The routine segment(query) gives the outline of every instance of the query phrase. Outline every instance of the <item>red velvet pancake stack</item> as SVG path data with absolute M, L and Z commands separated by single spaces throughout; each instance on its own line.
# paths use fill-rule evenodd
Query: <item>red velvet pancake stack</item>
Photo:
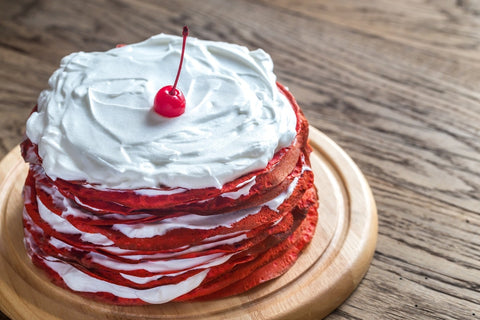
M 25 243 L 33 262 L 47 273 L 53 282 L 67 289 L 92 298 L 114 304 L 143 304 L 218 298 L 241 293 L 286 272 L 313 236 L 317 220 L 317 196 L 309 163 L 308 124 L 291 94 L 279 84 L 279 89 L 288 99 L 297 116 L 296 137 L 291 145 L 278 151 L 265 168 L 245 175 L 226 184 L 222 188 L 186 189 L 107 189 L 81 181 L 52 180 L 45 173 L 36 145 L 27 139 L 22 144 L 23 157 L 31 165 L 24 189 L 25 205 L 24 215 Z

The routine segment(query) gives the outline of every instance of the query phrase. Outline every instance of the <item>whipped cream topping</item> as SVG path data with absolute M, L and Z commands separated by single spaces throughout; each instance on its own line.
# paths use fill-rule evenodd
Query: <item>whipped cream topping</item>
M 152 111 L 154 97 L 160 88 L 173 83 L 180 59 L 182 38 L 161 34 L 139 43 L 112 49 L 106 52 L 74 53 L 63 58 L 60 67 L 49 80 L 49 88 L 41 93 L 38 100 L 38 110 L 31 115 L 27 123 L 27 136 L 38 148 L 44 169 L 51 179 L 84 180 L 99 187 L 123 189 L 169 187 L 190 189 L 212 187 L 220 188 L 224 184 L 251 171 L 264 168 L 276 151 L 291 144 L 295 138 L 296 116 L 290 104 L 277 87 L 271 58 L 261 49 L 250 51 L 244 47 L 229 43 L 206 41 L 193 38 L 188 39 L 183 67 L 178 86 L 186 98 L 186 112 L 177 118 L 163 118 Z

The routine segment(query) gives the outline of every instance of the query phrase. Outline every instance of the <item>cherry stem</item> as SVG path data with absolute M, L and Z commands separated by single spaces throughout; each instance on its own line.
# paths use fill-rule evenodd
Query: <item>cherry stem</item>
M 170 95 L 174 95 L 175 94 L 175 90 L 177 85 L 180 73 L 182 68 L 184 56 L 186 41 L 189 31 L 188 27 L 184 25 L 182 35 L 183 35 L 183 39 L 181 55 L 180 62 L 176 77 L 174 84 L 172 88 L 169 93 Z

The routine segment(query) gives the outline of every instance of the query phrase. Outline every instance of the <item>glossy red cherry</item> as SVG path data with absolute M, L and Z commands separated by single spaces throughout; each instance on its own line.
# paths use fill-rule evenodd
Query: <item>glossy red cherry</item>
M 185 112 L 186 102 L 185 98 L 182 92 L 176 88 L 178 81 L 183 62 L 184 55 L 186 42 L 186 39 L 188 35 L 188 27 L 184 25 L 182 36 L 183 34 L 183 41 L 180 62 L 175 81 L 173 86 L 169 85 L 162 88 L 158 91 L 155 97 L 154 102 L 154 111 L 158 114 L 167 117 L 175 117 L 179 116 Z
M 157 93 L 154 100 L 154 110 L 156 113 L 166 117 L 175 117 L 179 116 L 184 113 L 186 104 L 185 98 L 182 92 L 170 85 L 168 85 L 160 89 Z

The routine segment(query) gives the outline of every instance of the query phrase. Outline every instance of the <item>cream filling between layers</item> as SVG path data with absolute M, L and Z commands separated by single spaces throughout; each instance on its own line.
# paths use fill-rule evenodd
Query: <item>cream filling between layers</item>
M 135 289 L 101 280 L 90 276 L 80 271 L 72 266 L 61 261 L 44 258 L 43 260 L 45 264 L 59 275 L 67 286 L 74 291 L 92 293 L 106 292 L 121 298 L 132 299 L 139 299 L 145 302 L 153 304 L 159 304 L 167 302 L 189 292 L 199 286 L 205 278 L 209 270 L 205 270 L 181 282 L 174 284 L 164 285 L 148 289 Z
M 234 223 L 238 222 L 247 217 L 259 213 L 262 209 L 265 206 L 274 211 L 277 211 L 278 207 L 292 194 L 299 180 L 300 176 L 295 178 L 286 190 L 273 199 L 261 205 L 250 208 L 220 214 L 203 216 L 194 214 L 188 214 L 176 217 L 164 219 L 160 221 L 153 223 L 121 224 L 113 224 L 112 229 L 120 232 L 130 238 L 150 238 L 156 236 L 163 235 L 172 230 L 182 228 L 194 230 L 205 230 L 214 229 L 218 227 L 225 227 L 230 228 Z
M 48 224 L 51 228 L 60 233 L 80 235 L 81 240 L 87 242 L 100 246 L 105 246 L 114 245 L 113 241 L 112 241 L 102 234 L 98 233 L 87 233 L 82 231 L 78 229 L 74 226 L 67 220 L 51 211 L 43 204 L 39 197 L 37 197 L 38 212 L 42 220 Z
M 163 235 L 172 230 L 182 228 L 194 230 L 203 230 L 214 229 L 221 226 L 229 228 L 235 223 L 251 215 L 256 214 L 265 206 L 272 210 L 276 211 L 283 202 L 291 196 L 295 189 L 302 174 L 295 178 L 286 190 L 276 197 L 259 206 L 215 215 L 209 215 L 205 216 L 192 214 L 188 214 L 172 218 L 168 218 L 152 223 L 146 223 L 124 224 L 119 223 L 112 225 L 112 229 L 120 232 L 131 239 L 142 238 L 150 238 Z M 114 243 L 103 235 L 98 233 L 85 233 L 79 230 L 65 218 L 70 215 L 78 217 L 86 217 L 86 214 L 82 210 L 71 207 L 66 200 L 56 189 L 50 192 L 57 202 L 61 202 L 65 209 L 60 216 L 51 211 L 44 205 L 38 196 L 37 199 L 40 217 L 56 231 L 71 234 L 81 234 L 82 240 L 103 246 L 107 246 Z M 301 171 L 311 170 L 308 166 L 304 165 Z
M 25 235 L 25 243 L 28 249 L 29 254 L 34 253 L 52 270 L 62 279 L 67 287 L 76 292 L 95 293 L 106 292 L 118 297 L 128 299 L 139 299 L 145 302 L 153 304 L 158 304 L 165 303 L 191 291 L 199 286 L 208 274 L 209 268 L 176 284 L 163 285 L 148 289 L 136 289 L 112 283 L 102 280 L 93 277 L 60 260 L 50 257 L 44 257 L 39 251 L 32 239 L 30 234 L 26 230 Z M 143 280 L 136 279 L 138 282 Z

